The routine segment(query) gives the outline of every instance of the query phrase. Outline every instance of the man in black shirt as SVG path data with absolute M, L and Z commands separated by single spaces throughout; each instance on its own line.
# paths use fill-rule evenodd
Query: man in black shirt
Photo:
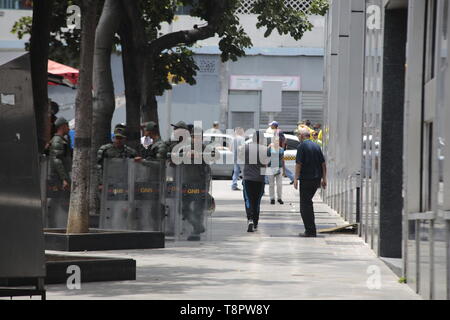
M 300 137 L 301 143 L 298 148 L 296 159 L 296 169 L 294 186 L 297 190 L 300 182 L 300 208 L 301 214 L 305 227 L 305 233 L 300 235 L 303 237 L 316 237 L 316 230 L 313 204 L 312 200 L 317 190 L 321 186 L 326 189 L 327 183 L 326 175 L 327 171 L 325 160 L 320 146 L 314 142 L 310 140 L 310 130 L 306 129 L 302 129 L 300 132 Z

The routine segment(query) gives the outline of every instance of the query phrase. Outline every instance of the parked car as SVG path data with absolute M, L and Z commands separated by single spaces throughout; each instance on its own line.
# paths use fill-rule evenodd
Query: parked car
M 210 165 L 211 169 L 211 173 L 213 178 L 224 178 L 231 179 L 233 175 L 234 166 L 233 159 L 233 153 L 232 149 L 234 141 L 234 137 L 231 135 L 216 133 L 204 133 L 204 143 L 209 144 L 214 143 L 218 145 L 214 147 L 216 152 L 220 154 L 220 161 L 215 162 Z

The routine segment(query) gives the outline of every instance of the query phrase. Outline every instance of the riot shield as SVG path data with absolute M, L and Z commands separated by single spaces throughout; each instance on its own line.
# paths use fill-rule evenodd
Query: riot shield
M 147 231 L 163 231 L 164 209 L 165 187 L 165 161 L 145 161 L 142 163 L 131 162 L 129 165 L 130 207 L 131 218 L 127 229 Z
M 41 177 L 45 182 L 45 188 L 42 192 L 45 200 L 45 205 L 43 215 L 43 222 L 44 228 L 52 228 L 65 229 L 67 226 L 68 214 L 70 203 L 70 190 L 63 190 L 62 182 L 56 172 L 52 168 L 48 157 L 43 157 L 41 160 Z
M 180 189 L 181 195 L 181 203 L 179 207 L 178 222 L 176 225 L 176 240 L 187 240 L 194 241 L 211 239 L 211 214 L 214 203 L 211 193 L 211 173 L 210 166 L 205 164 L 184 164 L 179 166 L 181 181 Z
M 163 231 L 164 193 L 165 167 L 165 163 L 160 161 L 146 161 L 143 163 L 137 163 L 133 160 L 129 159 L 105 159 L 103 167 L 103 185 L 101 197 L 100 224 L 100 229 L 119 230 L 150 231 Z
M 176 238 L 177 230 L 180 230 L 180 225 L 179 216 L 181 201 L 181 183 L 182 179 L 181 174 L 181 170 L 180 166 L 174 164 L 167 160 L 166 167 L 166 181 L 165 196 L 166 212 L 164 222 L 164 228 L 166 236 L 172 238 Z
M 102 183 L 103 187 L 101 193 L 101 204 L 99 226 L 101 229 L 116 230 L 128 230 L 130 215 L 129 200 L 128 167 L 129 163 L 129 159 L 105 159 L 103 165 Z

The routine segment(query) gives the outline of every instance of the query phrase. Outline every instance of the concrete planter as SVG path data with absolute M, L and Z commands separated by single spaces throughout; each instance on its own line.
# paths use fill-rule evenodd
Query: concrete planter
M 107 230 L 91 229 L 89 233 L 81 234 L 66 234 L 64 229 L 44 229 L 45 243 L 45 249 L 48 250 L 72 252 L 75 251 L 91 251 L 114 250 L 139 249 L 145 249 L 164 248 L 165 244 L 164 233 L 160 232 L 136 231 L 121 231 Z
M 115 281 L 119 281 L 136 280 L 136 261 L 132 259 L 78 256 L 50 255 L 46 254 L 46 271 L 45 284 L 65 284 L 72 273 L 68 271 L 69 266 L 77 266 L 80 270 L 81 283 L 92 282 Z M 0 285 L 7 287 L 29 286 L 34 285 L 34 279 L 26 278 L 14 278 L 10 279 L 1 279 Z

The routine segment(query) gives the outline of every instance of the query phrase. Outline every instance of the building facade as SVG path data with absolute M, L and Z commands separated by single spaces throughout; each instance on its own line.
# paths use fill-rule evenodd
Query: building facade
M 402 276 L 414 290 L 426 299 L 450 299 L 450 226 L 449 222 L 450 196 L 450 156 L 449 152 L 450 132 L 448 124 L 450 119 L 449 75 L 448 62 L 449 4 L 447 0 L 333 0 L 327 20 L 325 68 L 325 94 L 326 150 L 330 168 L 330 188 L 325 194 L 325 201 L 350 222 L 358 222 L 360 235 L 379 257 L 399 259 Z

